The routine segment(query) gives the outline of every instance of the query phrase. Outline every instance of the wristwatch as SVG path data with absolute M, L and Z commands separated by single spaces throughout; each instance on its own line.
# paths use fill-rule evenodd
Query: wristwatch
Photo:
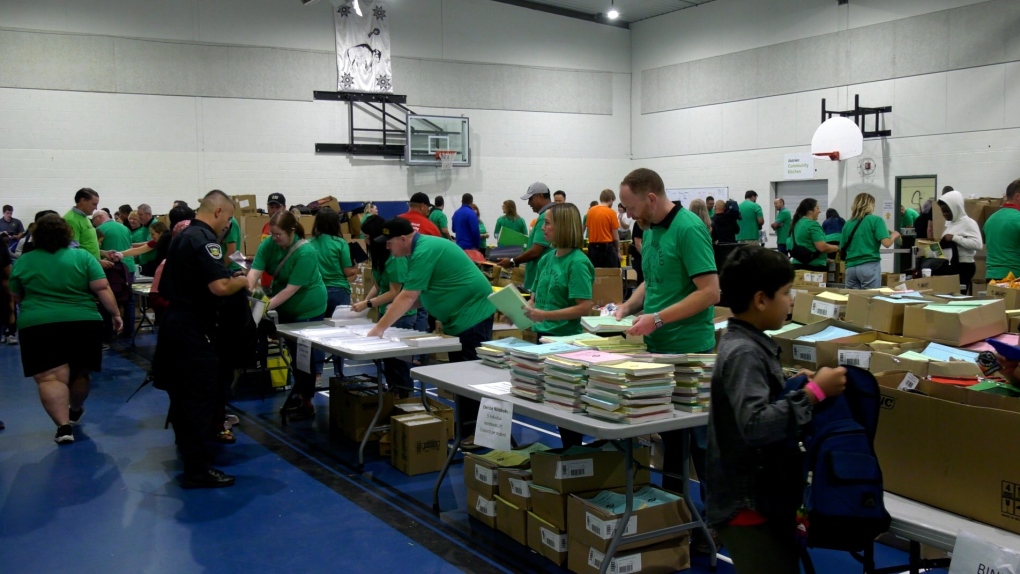
M 516 267 L 516 264 L 514 258 L 510 258 L 510 262 L 512 267 Z
M 373 304 L 371 299 L 366 299 L 366 304 L 368 308 L 373 308 Z
M 658 329 L 663 327 L 664 323 L 661 319 L 658 312 L 657 312 L 653 314 L 653 319 L 655 328 Z

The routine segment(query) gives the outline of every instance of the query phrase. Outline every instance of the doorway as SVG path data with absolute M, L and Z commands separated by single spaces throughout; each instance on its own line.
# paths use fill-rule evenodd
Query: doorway
M 790 211 L 791 216 L 795 214 L 798 207 L 803 199 L 812 198 L 816 200 L 822 212 L 819 218 L 819 223 L 823 223 L 828 206 L 828 198 L 829 188 L 827 179 L 820 180 L 784 181 L 773 183 L 773 199 L 783 198 L 786 208 Z M 776 239 L 776 232 L 769 227 L 771 221 L 766 221 L 766 227 L 769 231 L 769 245 L 774 246 Z M 772 218 L 774 222 L 775 215 L 773 212 Z
M 916 234 L 911 223 L 922 212 L 922 208 L 926 202 L 937 198 L 937 175 L 918 175 L 916 176 L 897 176 L 896 181 L 895 199 L 896 210 L 895 219 L 896 223 L 895 227 L 902 235 L 902 243 L 898 248 L 905 249 L 911 249 L 915 246 Z M 913 253 L 901 253 L 895 259 L 896 266 L 894 272 L 901 272 L 914 267 Z

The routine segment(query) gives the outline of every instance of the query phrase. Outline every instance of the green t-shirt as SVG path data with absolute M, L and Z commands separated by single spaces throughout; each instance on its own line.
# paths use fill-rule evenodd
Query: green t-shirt
M 579 249 L 575 249 L 562 256 L 557 256 L 555 249 L 551 249 L 537 261 L 538 275 L 534 296 L 536 308 L 542 310 L 553 311 L 571 307 L 577 304 L 577 300 L 592 300 L 594 277 L 594 267 L 585 253 Z M 544 321 L 533 326 L 532 331 L 558 336 L 581 334 L 582 330 L 580 318 L 571 320 Z
M 72 230 L 72 239 L 78 243 L 80 248 L 92 254 L 98 262 L 100 258 L 100 251 L 96 231 L 89 218 L 79 211 L 73 208 L 64 215 L 64 218 Z
M 391 283 L 403 284 L 406 280 L 408 268 L 408 258 L 404 257 L 391 257 L 387 259 L 383 270 L 372 269 L 372 274 L 377 286 L 377 295 L 383 295 L 389 292 Z M 381 305 L 378 309 L 379 316 L 385 315 L 388 305 Z M 413 308 L 405 312 L 404 316 L 416 315 L 417 310 Z
M 278 274 L 273 276 L 270 293 L 274 296 L 290 284 L 299 285 L 300 289 L 278 308 L 284 321 L 303 320 L 324 314 L 327 303 L 327 292 L 319 271 L 318 254 L 314 246 L 306 242 L 296 250 L 287 260 Z M 270 236 L 260 244 L 251 268 L 272 274 L 288 252 L 277 245 Z
M 404 289 L 419 292 L 422 306 L 442 323 L 444 332 L 455 336 L 493 316 L 496 308 L 487 300 L 492 291 L 490 283 L 460 247 L 446 239 L 418 234 L 416 238 L 412 253 L 409 257 L 407 279 L 404 283 Z
M 748 199 L 739 204 L 740 218 L 739 227 L 740 231 L 736 237 L 737 241 L 742 241 L 759 240 L 760 236 L 760 228 L 758 224 L 758 218 L 764 219 L 762 208 L 756 203 Z
M 107 277 L 98 260 L 85 250 L 66 248 L 51 254 L 43 249 L 36 249 L 19 257 L 14 264 L 10 281 L 10 290 L 23 296 L 17 323 L 19 329 L 45 324 L 76 321 L 102 321 L 96 305 L 96 299 L 88 284 Z
M 550 248 L 550 243 L 546 240 L 542 229 L 546 215 L 547 208 L 540 213 L 534 226 L 531 230 L 526 244 L 524 250 L 528 251 L 534 244 L 542 245 L 545 249 L 542 254 Z M 533 291 L 537 282 L 538 258 L 530 262 L 525 264 L 525 278 L 524 287 L 529 291 Z
M 846 267 L 849 268 L 872 262 L 877 262 L 881 260 L 880 251 L 881 241 L 890 237 L 889 232 L 882 217 L 867 214 L 861 222 L 860 228 L 856 232 L 852 241 L 847 247 Z M 843 229 L 840 244 L 841 248 L 846 245 L 850 235 L 859 221 L 854 219 L 846 222 Z
M 776 229 L 777 239 L 777 244 L 785 245 L 788 241 L 792 216 L 790 211 L 784 207 L 777 212 L 775 221 L 782 224 Z
M 319 235 L 308 240 L 318 253 L 318 263 L 321 276 L 326 287 L 338 287 L 350 293 L 351 288 L 348 280 L 342 271 L 353 266 L 348 244 L 340 237 L 329 235 Z
M 428 219 L 438 228 L 441 234 L 446 227 L 448 234 L 449 230 L 448 219 L 444 212 L 438 209 L 433 209 L 430 213 Z
M 662 310 L 682 300 L 697 290 L 693 279 L 699 276 L 717 272 L 712 241 L 707 228 L 699 217 L 688 210 L 681 207 L 667 229 L 655 224 L 644 231 L 642 247 L 642 265 L 645 289 L 644 313 L 651 314 Z M 661 353 L 696 353 L 709 351 L 715 347 L 715 335 L 713 322 L 714 308 L 710 307 L 684 320 L 669 323 L 645 336 L 644 340 L 650 352 Z
M 102 233 L 103 237 L 101 244 L 101 250 L 106 251 L 115 251 L 122 252 L 132 248 L 131 231 L 122 224 L 112 220 L 109 220 L 99 226 L 98 231 Z M 133 257 L 124 257 L 123 264 L 129 273 L 134 273 L 136 269 L 135 261 Z
M 143 226 L 141 226 L 131 232 L 131 239 L 132 243 L 146 243 L 151 240 L 150 228 Z M 156 251 L 154 249 L 135 257 L 137 265 L 142 265 L 155 259 L 156 255 Z
M 498 237 L 503 227 L 514 230 L 524 235 L 528 235 L 527 225 L 523 218 L 519 216 L 511 220 L 508 216 L 504 215 L 498 218 L 494 231 L 494 235 Z
M 479 221 L 480 246 L 480 249 L 483 251 L 487 249 L 487 239 L 483 236 L 488 234 L 484 224 L 480 219 Z
M 918 212 L 912 209 L 907 208 L 900 218 L 900 228 L 913 228 L 914 224 L 916 220 L 919 216 Z
M 794 239 L 797 245 L 812 251 L 816 251 L 815 242 L 828 242 L 820 224 L 815 220 L 807 218 L 802 218 L 797 224 L 788 242 L 788 247 L 792 253 Z M 818 254 L 812 261 L 806 262 L 801 262 L 794 258 L 792 260 L 795 265 L 823 266 L 827 266 L 827 254 L 818 252 Z
M 230 225 L 221 245 L 223 249 L 223 253 L 224 259 L 227 259 L 227 245 L 230 243 L 235 243 L 235 250 L 240 251 L 243 247 L 241 239 L 239 224 L 235 218 L 231 216 Z M 236 262 L 229 260 L 228 269 L 232 272 L 243 271 L 243 268 Z
M 1004 279 L 1011 271 L 1015 276 L 1020 277 L 1020 211 L 1011 207 L 1003 207 L 990 216 L 985 223 L 983 232 L 988 239 L 986 243 L 987 249 L 987 277 L 991 279 Z

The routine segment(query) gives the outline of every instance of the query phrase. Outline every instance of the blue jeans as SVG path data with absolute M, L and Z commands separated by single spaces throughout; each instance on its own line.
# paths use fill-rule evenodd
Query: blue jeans
M 848 289 L 876 289 L 881 287 L 881 262 L 871 262 L 847 268 L 846 273 L 845 287 Z
M 339 287 L 327 287 L 327 305 L 325 315 L 325 317 L 332 317 L 333 313 L 337 306 L 349 306 L 351 302 L 351 298 L 350 291 Z
M 413 380 L 410 374 L 410 363 L 401 358 L 383 359 L 383 373 L 386 381 L 390 388 L 413 389 Z M 400 317 L 391 327 L 405 329 L 413 329 L 416 318 L 415 314 Z M 401 396 L 406 395 L 407 391 L 401 390 Z

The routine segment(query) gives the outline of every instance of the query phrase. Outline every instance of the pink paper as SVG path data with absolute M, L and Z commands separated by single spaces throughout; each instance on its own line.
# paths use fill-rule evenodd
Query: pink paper
M 1016 346 L 1020 345 L 1020 334 L 1014 333 L 1007 333 L 993 338 L 997 340 L 1010 345 Z M 981 341 L 962 348 L 966 350 L 976 352 L 980 352 L 989 351 L 994 352 L 994 349 L 989 344 L 984 341 Z

